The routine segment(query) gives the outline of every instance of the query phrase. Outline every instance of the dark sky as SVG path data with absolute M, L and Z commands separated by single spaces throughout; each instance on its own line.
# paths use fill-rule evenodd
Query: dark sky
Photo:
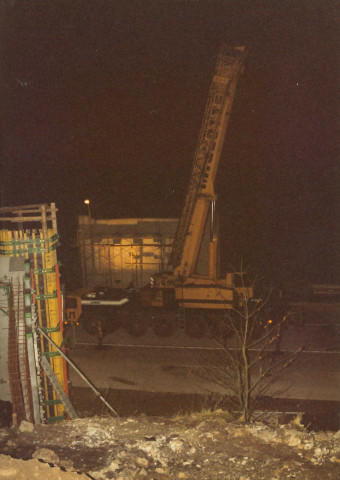
M 238 266 L 241 259 L 270 280 L 299 280 L 311 282 L 338 282 L 336 260 L 338 221 L 336 124 L 337 120 L 336 89 L 338 32 L 336 2 L 327 0 L 269 1 L 187 0 L 15 1 L 1 1 L 1 156 L 4 205 L 56 202 L 59 212 L 59 224 L 66 241 L 75 230 L 75 215 L 87 213 L 83 200 L 90 197 L 93 217 L 179 217 L 183 203 L 208 91 L 220 45 L 246 45 L 247 53 L 244 75 L 239 82 L 217 180 L 224 263 Z

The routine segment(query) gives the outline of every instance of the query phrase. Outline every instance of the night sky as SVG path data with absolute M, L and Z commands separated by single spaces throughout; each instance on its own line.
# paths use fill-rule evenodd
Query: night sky
M 65 258 L 72 263 L 70 244 L 74 244 L 77 215 L 87 213 L 83 200 L 90 197 L 93 217 L 178 217 L 182 209 L 203 114 L 218 52 L 222 43 L 247 46 L 245 72 L 239 82 L 216 183 L 222 242 L 222 265 L 238 267 L 241 261 L 269 282 L 291 281 L 340 283 L 337 261 L 339 224 L 337 186 L 339 182 L 337 159 L 337 106 L 336 102 L 338 25 L 335 1 L 323 0 L 276 1 L 180 0 L 17 1 L 1 1 L 1 136 L 2 206 L 55 202 L 59 210 L 59 225 Z

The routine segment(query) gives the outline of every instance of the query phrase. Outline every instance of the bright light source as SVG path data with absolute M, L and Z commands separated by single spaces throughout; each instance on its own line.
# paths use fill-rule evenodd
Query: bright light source
M 85 199 L 84 202 L 84 204 L 89 205 L 90 204 L 90 200 L 89 199 Z

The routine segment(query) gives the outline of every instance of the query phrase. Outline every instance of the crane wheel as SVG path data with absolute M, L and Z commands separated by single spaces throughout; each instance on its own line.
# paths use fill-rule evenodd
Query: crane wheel
M 127 324 L 127 330 L 128 334 L 135 337 L 140 337 L 147 333 L 148 327 L 147 322 L 142 318 L 135 317 L 131 319 L 130 319 L 128 323 Z
M 223 342 L 227 340 L 228 339 L 233 337 L 235 333 L 235 330 L 229 325 L 221 323 L 221 324 L 216 327 L 213 336 Z
M 82 326 L 86 333 L 87 333 L 93 336 L 93 335 L 97 335 L 97 330 L 98 330 L 97 326 L 97 322 L 95 318 L 85 317 L 80 317 L 80 326 Z
M 174 332 L 174 325 L 172 321 L 168 319 L 160 318 L 159 317 L 154 323 L 152 328 L 156 336 L 163 337 L 163 338 L 170 337 Z
M 89 335 L 94 336 L 97 334 L 97 328 L 96 323 L 94 323 L 86 322 L 83 326 L 85 331 L 89 334 Z
M 194 338 L 203 338 L 207 333 L 207 327 L 205 319 L 201 316 L 195 316 L 197 317 L 193 317 L 186 319 L 185 326 L 185 332 L 189 337 Z

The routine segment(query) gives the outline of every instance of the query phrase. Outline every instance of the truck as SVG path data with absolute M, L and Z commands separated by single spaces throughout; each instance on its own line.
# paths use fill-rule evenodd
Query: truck
M 168 336 L 177 328 L 183 328 L 191 337 L 201 337 L 216 324 L 224 313 L 241 307 L 242 303 L 253 298 L 254 294 L 252 287 L 247 286 L 244 272 L 228 272 L 224 278 L 218 278 L 218 236 L 216 230 L 216 197 L 214 185 L 238 81 L 244 67 L 245 47 L 230 47 L 223 45 L 219 53 L 209 92 L 202 124 L 194 157 L 193 166 L 183 210 L 179 220 L 167 270 L 150 278 L 150 284 L 136 292 L 114 292 L 122 299 L 129 298 L 123 305 L 105 304 L 112 293 L 94 294 L 96 303 L 87 303 L 86 293 L 78 299 L 78 313 L 74 313 L 88 329 L 92 318 L 105 323 L 112 330 L 118 326 L 125 326 L 131 334 L 142 335 L 150 325 L 158 336 Z M 202 274 L 196 272 L 204 235 L 209 234 L 206 273 Z M 68 316 L 73 313 L 69 309 Z

